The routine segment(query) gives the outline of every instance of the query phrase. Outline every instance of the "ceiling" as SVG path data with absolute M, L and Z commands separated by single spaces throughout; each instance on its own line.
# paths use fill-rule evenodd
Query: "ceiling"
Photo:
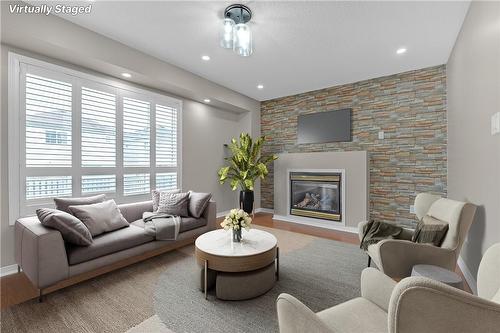
M 221 85 L 260 101 L 435 65 L 446 63 L 462 24 L 470 2 L 405 2 L 291 2 L 245 1 L 254 13 L 251 23 L 254 40 L 254 54 L 248 58 L 239 57 L 230 50 L 223 49 L 218 46 L 218 33 L 224 8 L 232 2 L 214 2 L 210 1 L 190 2 L 103 1 L 95 0 L 91 14 L 74 16 L 61 15 L 63 18 L 203 77 Z M 407 48 L 407 53 L 400 55 L 396 54 L 396 50 L 402 47 Z M 201 55 L 210 55 L 211 61 L 201 61 Z M 257 84 L 264 84 L 264 89 L 257 89 Z

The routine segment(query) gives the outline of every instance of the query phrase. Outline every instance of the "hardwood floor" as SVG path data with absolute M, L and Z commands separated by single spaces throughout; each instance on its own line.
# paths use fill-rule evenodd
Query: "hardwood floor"
M 359 239 L 357 234 L 314 227 L 291 223 L 284 222 L 272 219 L 272 215 L 267 213 L 259 213 L 255 215 L 253 224 L 273 228 L 320 237 L 353 244 L 359 244 Z M 30 299 L 38 297 L 38 291 L 30 282 L 22 272 L 0 278 L 0 307 L 3 309 L 9 306 L 21 303 Z M 139 256 L 127 259 L 104 268 L 77 276 L 66 280 L 48 289 L 48 293 L 100 275 L 145 259 L 173 249 L 173 247 L 158 250 Z M 466 291 L 471 292 L 469 287 L 465 282 L 465 287 Z M 457 273 L 463 277 L 462 273 L 457 266 Z

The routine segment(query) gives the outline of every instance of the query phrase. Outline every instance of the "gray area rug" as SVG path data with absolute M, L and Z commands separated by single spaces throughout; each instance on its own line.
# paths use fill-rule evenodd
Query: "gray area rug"
M 212 292 L 209 296 L 209 300 L 205 300 L 199 288 L 199 273 L 194 257 L 185 257 L 169 266 L 159 279 L 154 294 L 154 308 L 158 316 L 168 328 L 177 333 L 190 332 L 208 332 L 212 333 L 225 332 L 278 332 L 278 325 L 275 302 L 279 293 L 288 293 L 296 297 L 316 312 L 359 296 L 360 275 L 366 264 L 366 258 L 358 246 L 324 239 L 317 239 L 303 248 L 281 255 L 280 262 L 280 279 L 274 287 L 264 295 L 254 299 L 245 301 L 225 301 L 217 300 Z

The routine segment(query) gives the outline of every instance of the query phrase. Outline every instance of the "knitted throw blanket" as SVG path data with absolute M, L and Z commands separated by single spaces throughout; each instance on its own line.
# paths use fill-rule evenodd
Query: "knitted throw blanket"
M 393 239 L 400 235 L 403 228 L 390 223 L 374 221 L 371 221 L 364 226 L 363 233 L 363 237 L 360 246 L 360 248 L 366 251 L 369 245 L 377 243 L 382 240 L 387 239 Z

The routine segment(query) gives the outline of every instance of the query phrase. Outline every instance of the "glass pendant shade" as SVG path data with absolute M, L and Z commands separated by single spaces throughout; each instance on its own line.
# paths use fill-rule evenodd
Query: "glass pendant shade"
M 238 55 L 246 57 L 251 55 L 253 51 L 252 38 L 251 30 L 248 25 L 243 23 L 239 23 L 234 26 L 234 30 L 233 35 L 234 38 L 233 49 Z
M 235 23 L 232 19 L 228 18 L 224 18 L 222 28 L 220 32 L 220 46 L 227 49 L 232 49 L 233 47 L 233 36 Z

